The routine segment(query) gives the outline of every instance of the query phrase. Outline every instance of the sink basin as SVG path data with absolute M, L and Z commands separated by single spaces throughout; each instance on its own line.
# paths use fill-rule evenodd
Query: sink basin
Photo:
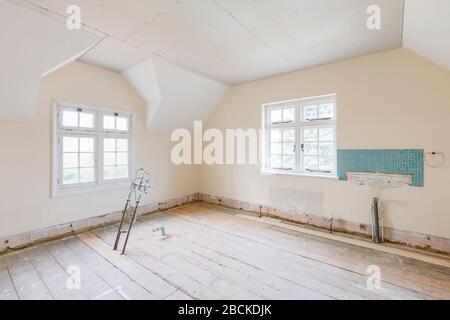
M 359 185 L 366 185 L 380 189 L 397 188 L 407 185 L 412 185 L 412 175 L 392 174 L 381 173 L 363 172 L 347 172 L 347 176 L 348 180 L 355 183 Z

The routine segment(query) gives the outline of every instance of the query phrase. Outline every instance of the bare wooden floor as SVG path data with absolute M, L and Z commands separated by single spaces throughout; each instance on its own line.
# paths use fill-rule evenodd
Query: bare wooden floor
M 0 257 L 0 300 L 5 299 L 450 299 L 450 269 L 428 263 L 259 223 L 199 206 L 191 205 L 161 214 L 143 218 L 134 226 L 126 257 L 110 250 L 115 237 L 116 227 L 111 227 L 27 249 Z M 373 264 L 381 269 L 381 288 L 369 290 L 367 286 L 367 268 Z M 68 288 L 69 273 L 79 269 L 81 282 L 79 290 Z M 152 228 L 159 225 L 165 225 L 169 237 L 163 240 L 153 235 Z

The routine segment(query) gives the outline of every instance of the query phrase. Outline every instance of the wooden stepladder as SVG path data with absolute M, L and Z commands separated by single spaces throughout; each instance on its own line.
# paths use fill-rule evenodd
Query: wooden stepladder
M 119 245 L 121 235 L 126 233 L 126 238 L 122 250 L 122 255 L 125 254 L 126 247 L 128 242 L 131 230 L 133 226 L 136 221 L 137 212 L 141 198 L 145 194 L 147 194 L 148 190 L 151 188 L 150 183 L 150 175 L 147 171 L 142 168 L 140 168 L 136 173 L 132 181 L 129 192 L 128 197 L 126 201 L 125 207 L 123 211 L 121 220 L 117 234 L 116 239 L 113 250 L 117 250 Z M 128 227 L 125 226 L 127 221 L 128 219 Z

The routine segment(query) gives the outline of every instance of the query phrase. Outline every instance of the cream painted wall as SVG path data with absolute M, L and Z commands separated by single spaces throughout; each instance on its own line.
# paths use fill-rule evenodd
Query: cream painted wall
M 31 119 L 23 122 L 0 121 L 0 180 L 0 237 L 6 236 L 113 212 L 121 209 L 127 194 L 127 189 L 119 189 L 51 199 L 51 98 L 67 101 L 84 103 L 92 105 L 131 110 L 137 113 L 138 119 L 135 133 L 136 167 L 144 167 L 151 170 L 154 188 L 142 203 L 146 204 L 186 196 L 197 191 L 195 168 L 183 166 L 179 167 L 172 165 L 170 158 L 171 145 L 169 134 L 150 134 L 144 130 L 145 118 L 145 105 L 123 76 L 120 74 L 79 62 L 75 62 L 43 79 L 41 84 L 37 110 Z
M 261 128 L 261 104 L 270 102 L 335 93 L 338 100 L 338 126 L 337 130 L 338 148 L 423 148 L 427 151 L 442 151 L 450 158 L 450 72 L 404 49 L 396 49 L 288 74 L 233 87 L 209 120 L 207 127 L 223 129 L 228 128 Z M 276 206 L 280 203 L 292 208 L 305 206 L 313 209 L 309 213 L 330 216 L 360 223 L 369 223 L 370 194 L 368 188 L 356 186 L 350 183 L 327 179 L 281 175 L 261 176 L 259 166 L 204 166 L 201 170 L 201 192 L 250 202 Z M 450 207 L 445 203 L 450 197 L 450 161 L 444 167 L 437 169 L 425 168 L 425 188 L 406 187 L 401 189 L 389 190 L 385 193 L 386 225 L 398 229 L 418 232 L 450 238 Z

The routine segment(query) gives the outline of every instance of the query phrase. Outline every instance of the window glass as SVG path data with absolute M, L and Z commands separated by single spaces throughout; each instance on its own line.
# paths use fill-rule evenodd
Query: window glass
M 128 168 L 129 160 L 128 146 L 129 142 L 127 139 L 118 139 L 104 138 L 104 151 L 103 155 L 104 163 L 103 173 L 105 181 L 106 180 L 123 179 L 128 177 L 129 172 Z
M 62 114 L 63 120 L 63 126 L 66 127 L 78 127 L 78 112 L 74 111 L 64 110 Z
M 283 109 L 283 122 L 294 122 L 295 120 L 295 108 L 287 108 Z
M 318 111 L 318 106 L 316 105 L 306 105 L 308 106 L 304 106 L 304 119 L 307 120 L 313 120 L 318 119 L 319 114 Z
M 294 170 L 295 166 L 295 129 L 290 128 L 288 129 L 272 129 L 270 135 L 271 140 L 270 144 L 271 164 L 271 168 L 276 169 Z
M 103 118 L 103 129 L 106 130 L 122 131 L 123 132 L 129 131 L 129 118 L 116 115 L 104 115 Z
M 319 107 L 319 118 L 323 119 L 326 118 L 330 118 L 334 117 L 334 104 L 332 103 L 328 103 L 324 104 L 321 104 Z
M 304 141 L 303 147 L 304 159 L 304 166 L 305 170 L 334 171 L 334 162 L 333 157 L 335 154 L 334 127 L 306 127 L 303 129 Z
M 276 123 L 280 123 L 282 120 L 282 110 L 280 109 L 276 109 L 278 110 L 273 110 L 270 112 L 270 116 L 271 122 L 272 124 Z
M 79 117 L 80 122 L 79 126 L 82 128 L 94 128 L 94 115 L 90 113 L 83 112 L 79 114 L 80 119 Z
M 105 115 L 103 118 L 103 128 L 107 130 L 115 130 L 115 117 L 113 116 Z
M 95 181 L 95 161 L 94 144 L 95 142 L 93 137 L 80 137 L 66 136 L 62 138 L 63 143 L 62 164 L 63 185 L 68 185 L 82 183 L 89 183 Z
M 85 111 L 74 109 L 63 109 L 62 113 L 62 126 L 68 128 L 92 129 L 95 128 L 95 115 L 93 112 Z
M 128 131 L 128 119 L 123 117 L 116 117 L 116 130 L 123 131 Z

